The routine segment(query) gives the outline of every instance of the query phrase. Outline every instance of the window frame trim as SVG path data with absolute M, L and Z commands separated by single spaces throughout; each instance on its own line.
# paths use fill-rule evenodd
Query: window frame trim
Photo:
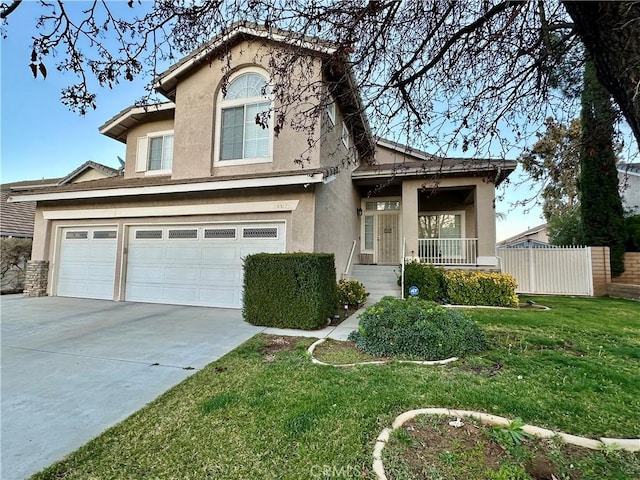
M 222 82 L 220 82 L 215 98 L 216 99 L 214 129 L 214 140 L 213 167 L 220 167 L 266 163 L 273 163 L 274 136 L 273 132 L 274 118 L 274 98 L 273 94 L 263 97 L 249 97 L 238 99 L 223 100 Z M 266 157 L 251 157 L 247 158 L 223 160 L 221 159 L 222 111 L 226 108 L 230 108 L 258 103 L 263 103 L 267 101 L 271 103 L 269 117 L 269 155 Z M 244 74 L 248 74 L 253 73 L 262 76 L 268 84 L 270 76 L 266 70 L 258 66 L 246 66 L 236 71 L 230 75 L 227 81 L 227 85 L 231 83 L 237 78 Z M 261 99 L 254 102 L 252 99 Z M 243 132 L 243 143 L 244 141 L 244 130 Z
M 460 215 L 461 226 L 461 230 L 459 239 L 467 238 L 466 235 L 466 210 L 444 210 L 442 211 L 418 211 L 418 238 L 420 238 L 420 232 L 419 217 L 422 216 L 447 215 Z M 444 238 L 440 236 L 436 238 Z M 440 234 L 440 232 L 437 233 Z
M 147 133 L 143 136 L 138 137 L 136 149 L 136 172 L 145 174 L 143 176 L 153 176 L 168 175 L 172 174 L 175 146 L 175 134 L 173 129 L 169 130 L 155 131 Z M 171 159 L 171 168 L 167 169 L 158 169 L 150 170 L 150 144 L 152 138 L 163 138 L 163 152 L 164 150 L 164 137 L 173 136 Z M 141 166 L 139 156 L 144 153 L 145 158 L 144 169 L 140 169 Z M 140 142 L 144 142 L 144 147 L 143 149 Z

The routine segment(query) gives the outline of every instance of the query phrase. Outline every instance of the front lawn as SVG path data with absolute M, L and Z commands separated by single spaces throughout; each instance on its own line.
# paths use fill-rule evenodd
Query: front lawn
M 375 437 L 402 411 L 431 406 L 483 411 L 509 418 L 521 417 L 526 423 L 588 437 L 640 437 L 640 303 L 622 300 L 539 297 L 534 301 L 550 306 L 552 311 L 468 310 L 469 315 L 484 327 L 492 349 L 445 367 L 427 367 L 396 363 L 343 368 L 313 365 L 305 351 L 314 339 L 257 336 L 226 356 L 203 369 L 115 427 L 34 478 L 41 479 L 79 478 L 122 479 L 158 478 L 291 479 L 324 478 L 374 478 L 370 467 Z

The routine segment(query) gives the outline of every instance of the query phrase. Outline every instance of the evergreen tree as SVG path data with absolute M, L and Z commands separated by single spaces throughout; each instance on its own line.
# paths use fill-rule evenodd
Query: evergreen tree
M 592 246 L 608 246 L 610 250 L 611 271 L 613 276 L 620 275 L 624 270 L 624 259 L 626 231 L 622 202 L 619 193 L 616 160 L 613 143 L 615 113 L 612 106 L 610 96 L 597 79 L 594 64 L 588 60 L 585 66 L 581 116 L 582 143 L 580 154 L 580 177 L 579 186 L 582 226 L 585 243 Z

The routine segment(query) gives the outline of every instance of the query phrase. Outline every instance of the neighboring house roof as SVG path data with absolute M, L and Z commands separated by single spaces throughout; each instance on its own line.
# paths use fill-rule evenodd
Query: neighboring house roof
M 325 169 L 316 169 L 302 170 L 298 169 L 293 171 L 258 173 L 174 180 L 169 177 L 149 177 L 127 178 L 120 176 L 79 183 L 75 183 L 20 193 L 10 198 L 9 202 L 39 201 L 88 198 L 98 198 L 163 194 L 183 193 L 226 190 L 242 188 L 262 188 L 274 186 L 301 185 L 305 186 L 313 184 L 331 181 L 330 172 Z
M 63 178 L 59 181 L 58 185 L 62 185 L 71 183 L 75 180 L 77 180 L 83 175 L 94 170 L 100 174 L 109 177 L 117 176 L 120 172 L 116 169 L 91 161 L 87 161 L 79 167 Z
M 12 194 L 15 189 L 25 189 L 34 190 L 57 185 L 60 179 L 57 178 L 53 179 L 46 179 L 31 181 L 22 181 L 0 185 L 0 237 L 18 237 L 33 238 L 34 220 L 36 206 L 36 202 L 26 202 L 18 204 L 14 203 L 8 203 L 8 199 Z
M 381 163 L 363 164 L 352 172 L 352 179 L 357 180 L 376 179 L 390 177 L 441 176 L 446 175 L 489 175 L 497 187 L 517 166 L 517 162 L 512 160 L 465 158 L 449 158 L 436 156 L 386 139 L 377 139 L 377 145 L 397 151 L 405 156 L 397 162 L 380 164 Z
M 521 239 L 513 242 L 505 243 L 501 242 L 498 246 L 501 248 L 548 248 L 553 246 L 546 242 L 534 239 L 528 238 L 526 239 Z
M 108 178 L 119 178 L 119 171 L 110 167 L 91 161 L 87 161 L 66 176 L 61 178 L 21 181 L 0 185 L 1 196 L 0 203 L 0 236 L 26 237 L 33 238 L 34 220 L 36 205 L 36 199 L 32 197 L 25 198 L 25 200 L 18 202 L 13 201 L 13 197 L 41 192 L 57 191 L 64 188 L 77 186 L 90 188 L 96 182 L 101 180 L 80 181 L 82 176 L 93 171 L 97 172 L 100 176 Z
M 627 163 L 621 162 L 616 165 L 618 172 L 625 174 L 636 176 L 640 176 L 640 163 Z
M 505 246 L 513 244 L 522 241 L 530 240 L 544 244 L 546 243 L 538 240 L 534 240 L 529 238 L 530 237 L 544 231 L 546 232 L 548 225 L 545 223 L 515 235 L 499 242 L 498 241 L 498 246 Z

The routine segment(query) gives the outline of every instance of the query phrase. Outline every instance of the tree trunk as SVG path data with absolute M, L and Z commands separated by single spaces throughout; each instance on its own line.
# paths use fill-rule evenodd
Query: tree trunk
M 563 4 L 575 24 L 577 33 L 581 36 L 586 48 L 594 62 L 600 83 L 606 88 L 616 101 L 630 126 L 639 146 L 640 144 L 640 1 L 628 2 L 609 1 L 589 2 L 564 0 Z

